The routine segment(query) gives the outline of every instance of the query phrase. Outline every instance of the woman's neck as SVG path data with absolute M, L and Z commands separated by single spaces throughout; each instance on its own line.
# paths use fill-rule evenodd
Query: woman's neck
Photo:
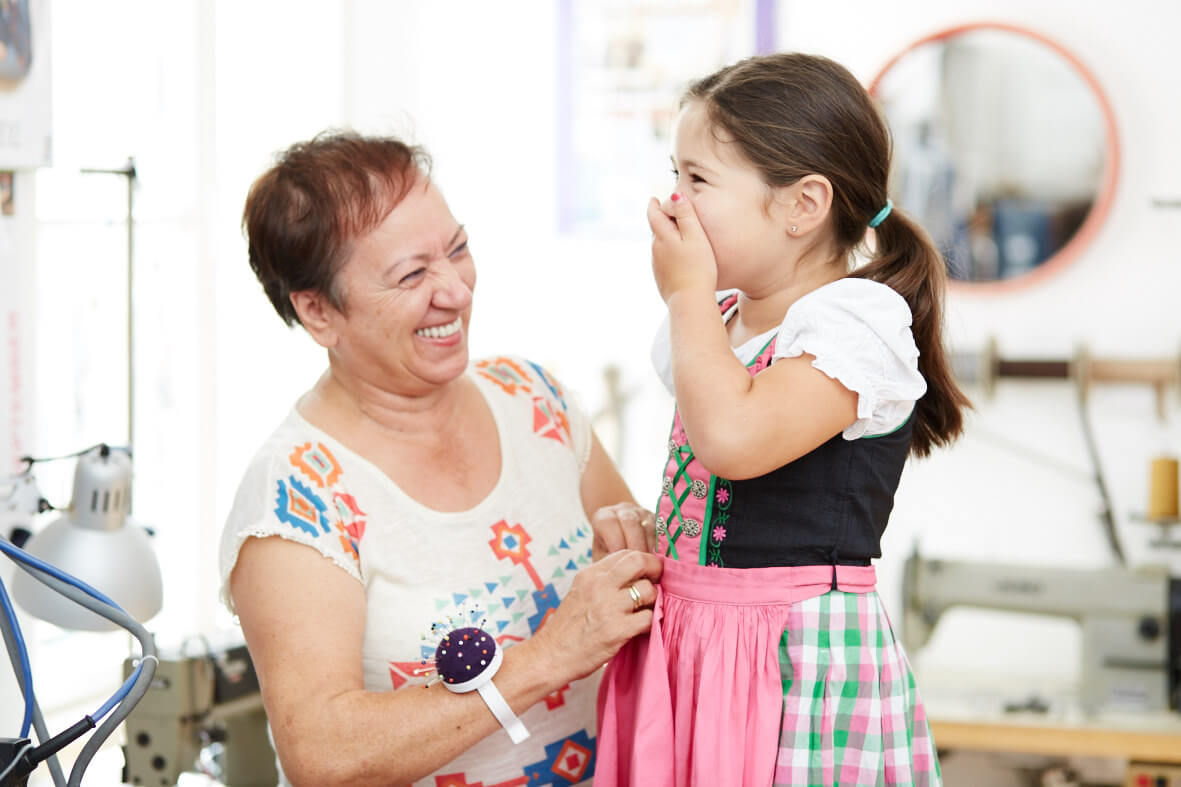
M 297 409 L 309 421 L 331 433 L 341 430 L 357 433 L 376 432 L 405 441 L 412 441 L 417 437 L 428 438 L 439 435 L 441 428 L 454 421 L 455 414 L 460 410 L 465 391 L 464 376 L 421 393 L 401 393 L 373 384 L 362 378 L 344 374 L 331 366 L 298 402 Z

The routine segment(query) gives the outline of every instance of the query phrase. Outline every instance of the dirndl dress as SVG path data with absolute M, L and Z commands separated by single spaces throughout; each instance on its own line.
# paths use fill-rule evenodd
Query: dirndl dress
M 939 787 L 942 783 L 935 747 L 911 669 L 876 591 L 872 565 L 819 565 L 730 568 L 720 566 L 731 482 L 710 475 L 693 457 L 677 415 L 673 423 L 668 470 L 657 515 L 658 551 L 666 562 L 658 589 L 651 632 L 630 641 L 607 666 L 598 697 L 599 725 L 594 783 L 599 787 L 723 787 L 790 785 L 814 787 L 882 787 L 889 784 Z M 764 366 L 771 350 L 768 345 L 751 371 Z

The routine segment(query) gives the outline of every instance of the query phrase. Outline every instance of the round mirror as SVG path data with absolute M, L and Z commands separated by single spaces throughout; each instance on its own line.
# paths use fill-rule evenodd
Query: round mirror
M 1096 80 L 1072 54 L 1043 36 L 1002 24 L 985 23 L 958 27 L 923 38 L 890 61 L 870 86 L 870 92 L 879 100 L 894 138 L 894 165 L 890 188 L 893 201 L 921 222 L 944 255 L 951 281 L 999 287 L 1031 283 L 1065 266 L 1091 239 L 1108 213 L 1118 169 L 1118 148 L 1113 113 Z

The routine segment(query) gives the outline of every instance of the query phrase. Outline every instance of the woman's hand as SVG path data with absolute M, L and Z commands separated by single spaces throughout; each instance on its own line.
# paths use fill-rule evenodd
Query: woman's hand
M 684 195 L 675 193 L 662 205 L 654 198 L 650 201 L 647 212 L 648 221 L 653 233 L 652 252 L 653 274 L 661 296 L 666 303 L 678 291 L 697 288 L 708 291 L 712 295 L 717 285 L 717 266 L 714 252 L 691 203 Z
M 655 517 L 652 512 L 632 502 L 622 502 L 602 507 L 595 511 L 590 520 L 594 535 L 592 550 L 592 557 L 596 561 L 611 553 L 626 549 L 632 549 L 645 552 L 652 552 L 656 545 L 655 524 Z
M 588 676 L 605 663 L 631 638 L 650 629 L 653 616 L 651 607 L 656 597 L 655 582 L 659 579 L 663 566 L 661 560 L 653 554 L 631 550 L 610 553 L 601 560 L 578 572 L 569 590 L 556 611 L 528 641 L 538 658 L 533 668 L 548 670 L 568 682 Z M 634 588 L 637 601 L 629 588 Z

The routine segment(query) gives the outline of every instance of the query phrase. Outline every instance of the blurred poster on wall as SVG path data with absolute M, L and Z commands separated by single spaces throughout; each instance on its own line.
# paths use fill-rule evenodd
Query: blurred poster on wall
M 49 0 L 0 0 L 0 170 L 28 169 L 50 164 L 51 151 L 51 119 L 49 43 Z
M 21 467 L 20 457 L 29 453 L 29 442 L 32 436 L 31 388 L 32 384 L 31 339 L 33 288 L 32 266 L 27 264 L 31 250 L 33 227 L 32 206 L 21 190 L 32 173 L 0 171 L 0 494 L 3 490 L 3 480 Z
M 670 162 L 672 126 L 683 90 L 693 81 L 743 57 L 774 50 L 775 0 L 651 0 L 641 3 L 630 0 L 561 0 L 559 15 L 559 165 L 560 189 L 559 232 L 586 233 L 599 237 L 647 235 L 644 207 L 649 197 L 667 193 L 673 185 Z

